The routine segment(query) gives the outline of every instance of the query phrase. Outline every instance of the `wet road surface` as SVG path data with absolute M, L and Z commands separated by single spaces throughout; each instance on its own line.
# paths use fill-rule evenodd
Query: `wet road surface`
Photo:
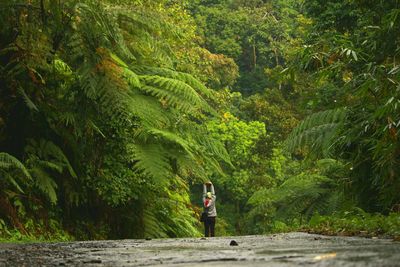
M 83 242 L 19 244 L 0 244 L 0 266 L 155 266 L 159 265 L 170 266 L 266 266 L 400 266 L 400 243 L 387 239 L 371 239 L 356 237 L 334 237 L 308 234 L 304 233 L 290 233 L 264 236 L 219 237 L 206 239 L 196 238 L 168 239 L 95 241 Z M 237 245 L 232 247 L 232 240 L 236 241 Z

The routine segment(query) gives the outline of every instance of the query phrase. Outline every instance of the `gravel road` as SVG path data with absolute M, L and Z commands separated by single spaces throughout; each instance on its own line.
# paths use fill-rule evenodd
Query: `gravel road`
M 160 239 L 146 240 L 118 240 L 54 243 L 14 244 L 0 244 L 0 266 L 155 266 L 159 265 L 168 266 L 214 266 L 322 266 L 400 266 L 400 243 L 385 239 L 371 239 L 356 237 L 334 237 L 300 233 L 290 233 L 264 236 L 245 236 L 205 238 Z M 233 245 L 236 241 L 237 245 Z

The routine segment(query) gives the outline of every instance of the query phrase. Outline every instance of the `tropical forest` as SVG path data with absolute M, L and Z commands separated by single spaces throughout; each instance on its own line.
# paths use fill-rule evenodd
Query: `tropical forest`
M 210 180 L 215 188 L 217 216 L 215 228 L 216 236 L 250 235 L 298 231 L 332 235 L 383 236 L 400 239 L 400 1 L 363 0 L 0 0 L 0 242 L 54 241 L 196 237 L 204 236 L 201 222 L 203 185 Z

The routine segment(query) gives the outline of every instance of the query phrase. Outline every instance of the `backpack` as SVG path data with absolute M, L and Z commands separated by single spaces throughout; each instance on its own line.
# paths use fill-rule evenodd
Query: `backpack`
M 200 222 L 204 222 L 206 220 L 207 216 L 207 212 L 205 211 L 204 210 L 201 214 L 200 218 Z

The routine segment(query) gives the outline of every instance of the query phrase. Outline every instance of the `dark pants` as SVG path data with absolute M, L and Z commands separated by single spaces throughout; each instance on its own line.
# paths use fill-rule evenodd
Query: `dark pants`
M 210 237 L 208 236 L 214 237 L 215 235 L 215 225 L 216 217 L 207 217 L 204 222 L 205 232 L 205 237 Z

